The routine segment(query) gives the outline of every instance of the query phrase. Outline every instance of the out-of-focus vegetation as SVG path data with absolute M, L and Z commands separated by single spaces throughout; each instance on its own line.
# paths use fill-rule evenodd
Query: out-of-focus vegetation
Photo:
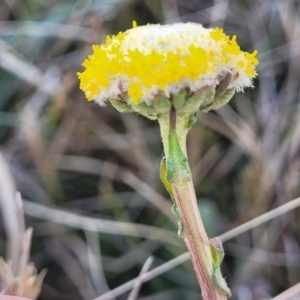
M 283 1 L 261 0 L 202 1 L 198 0 L 95 0 L 75 1 L 5 0 L 0 2 L 0 149 L 7 169 L 0 169 L 1 228 L 0 243 L 1 256 L 15 258 L 19 246 L 22 207 L 18 204 L 14 205 L 14 189 L 22 194 L 26 225 L 34 228 L 31 258 L 38 270 L 48 269 L 39 300 L 92 300 L 136 277 L 149 257 L 153 257 L 152 268 L 162 264 L 186 251 L 183 241 L 177 238 L 176 220 L 171 213 L 171 202 L 159 179 L 159 164 L 163 154 L 157 123 L 133 114 L 120 114 L 109 105 L 102 107 L 86 101 L 78 86 L 76 72 L 82 70 L 81 63 L 91 51 L 91 45 L 103 42 L 106 35 L 130 28 L 134 19 L 140 25 L 150 23 L 197 22 L 209 27 L 220 26 L 229 35 L 237 34 L 239 43 L 245 51 L 259 50 L 260 63 L 254 89 L 236 95 L 230 104 L 215 112 L 201 113 L 189 135 L 188 150 L 197 194 L 207 229 L 211 236 L 218 235 L 299 196 L 300 140 L 299 84 L 300 72 L 300 2 L 296 0 Z M 232 289 L 234 300 L 268 299 L 300 281 L 299 211 L 295 210 L 224 243 L 226 256 L 223 266 L 223 273 Z M 200 293 L 190 262 L 186 262 L 143 284 L 137 299 L 200 299 Z M 134 293 L 127 292 L 114 299 L 136 299 Z

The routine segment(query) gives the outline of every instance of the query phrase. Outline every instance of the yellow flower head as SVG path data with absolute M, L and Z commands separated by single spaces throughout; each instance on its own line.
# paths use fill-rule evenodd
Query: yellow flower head
M 133 28 L 111 37 L 107 37 L 105 45 L 93 45 L 93 53 L 84 62 L 85 71 L 77 74 L 80 80 L 80 87 L 85 93 L 88 100 L 94 100 L 101 105 L 107 100 L 114 100 L 126 97 L 132 106 L 143 102 L 148 105 L 153 104 L 158 95 L 168 98 L 185 89 L 192 93 L 196 93 L 200 90 L 207 87 L 217 88 L 226 75 L 230 73 L 230 79 L 227 83 L 226 88 L 235 91 L 240 91 L 247 87 L 252 86 L 252 80 L 257 74 L 255 70 L 258 61 L 255 57 L 257 52 L 249 53 L 241 51 L 236 41 L 236 36 L 230 37 L 225 34 L 221 28 L 208 29 L 199 24 L 193 23 L 180 23 L 169 25 L 156 25 L 136 26 L 135 21 Z

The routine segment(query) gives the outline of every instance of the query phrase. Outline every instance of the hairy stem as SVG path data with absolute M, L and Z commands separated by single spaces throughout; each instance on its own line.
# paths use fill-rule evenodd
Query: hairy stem
M 211 244 L 206 233 L 199 210 L 192 180 L 186 175 L 191 173 L 187 162 L 186 165 L 182 159 L 182 154 L 187 157 L 186 144 L 186 137 L 188 130 L 189 115 L 177 116 L 176 111 L 172 109 L 169 116 L 164 116 L 159 118 L 160 125 L 165 154 L 167 162 L 167 167 L 171 165 L 172 169 L 179 170 L 178 172 L 173 171 L 168 179 L 171 184 L 172 192 L 183 226 L 183 231 L 182 236 L 191 255 L 192 262 L 199 284 L 201 288 L 202 294 L 204 300 L 223 300 L 227 299 L 226 293 L 222 289 L 218 287 L 214 279 L 214 264 L 211 249 Z M 174 135 L 179 146 L 179 150 L 174 148 Z

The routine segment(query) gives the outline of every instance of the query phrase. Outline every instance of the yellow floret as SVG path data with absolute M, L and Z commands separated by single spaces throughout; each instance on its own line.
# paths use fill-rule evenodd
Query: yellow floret
M 210 29 L 203 28 L 202 25 L 193 23 L 166 25 L 150 25 L 138 27 L 134 20 L 133 28 L 125 32 L 121 32 L 114 36 L 106 38 L 106 43 L 100 46 L 93 46 L 93 53 L 84 62 L 85 71 L 77 74 L 80 80 L 80 87 L 85 93 L 88 100 L 96 99 L 100 104 L 108 98 L 117 98 L 120 93 L 127 93 L 134 104 L 142 100 L 149 101 L 159 92 L 163 92 L 168 96 L 180 88 L 187 87 L 194 91 L 206 85 L 216 85 L 220 74 L 226 70 L 234 75 L 235 80 L 231 85 L 238 90 L 251 85 L 251 79 L 257 75 L 254 67 L 259 63 L 256 58 L 257 52 L 249 53 L 241 51 L 234 35 L 231 39 L 220 28 Z

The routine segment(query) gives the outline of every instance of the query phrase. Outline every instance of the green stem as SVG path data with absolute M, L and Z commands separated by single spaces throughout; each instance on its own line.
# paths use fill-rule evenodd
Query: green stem
M 191 174 L 189 166 L 187 162 L 186 137 L 189 127 L 190 115 L 176 116 L 176 111 L 172 109 L 169 116 L 162 116 L 158 119 L 160 126 L 166 161 L 167 169 L 178 170 L 170 173 L 168 178 L 168 170 L 166 177 L 170 184 L 173 198 L 183 225 L 183 229 L 182 236 L 191 255 L 191 258 L 198 281 L 202 291 L 203 300 L 225 300 L 230 293 L 225 282 L 225 286 L 218 286 L 220 269 L 220 262 L 216 263 L 212 255 L 212 249 L 218 254 L 223 254 L 222 249 L 214 247 L 210 242 L 206 233 L 199 210 L 192 180 L 188 175 Z M 215 281 L 215 274 L 217 274 L 217 278 Z

